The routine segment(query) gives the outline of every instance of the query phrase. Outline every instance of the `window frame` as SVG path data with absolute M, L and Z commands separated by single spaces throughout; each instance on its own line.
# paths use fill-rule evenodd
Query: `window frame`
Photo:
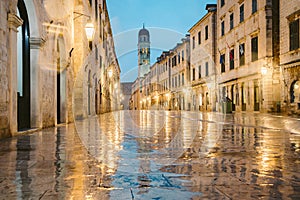
M 220 63 L 221 65 L 221 73 L 225 73 L 226 72 L 225 63 L 225 54 L 221 54 L 220 57 L 223 57 L 219 59 L 223 59 L 221 60 L 224 62 Z
M 195 36 L 193 36 L 192 39 L 192 47 L 194 50 L 195 46 Z
M 198 67 L 198 79 L 201 79 L 202 77 L 202 76 L 201 72 L 202 68 L 200 64 Z
M 239 66 L 241 66 L 245 65 L 245 43 L 241 43 L 240 45 L 239 43 Z M 243 48 L 243 54 L 241 54 L 241 45 Z
M 195 70 L 196 72 L 195 68 L 192 68 L 192 81 L 195 81 Z
M 225 4 L 225 0 L 220 0 L 220 5 L 222 8 Z
M 252 37 L 251 40 L 251 61 L 253 62 L 258 60 L 258 36 L 254 36 L 256 37 Z M 253 42 L 256 41 L 255 43 Z
M 258 1 L 256 0 L 252 0 L 252 14 L 256 13 L 257 11 L 258 5 Z
M 233 70 L 235 68 L 234 63 L 234 48 L 232 48 L 231 50 L 230 48 L 229 55 L 229 64 L 230 70 Z M 230 58 L 231 56 L 232 54 L 232 59 Z
M 239 8 L 240 14 L 240 23 L 244 22 L 244 12 L 245 12 L 244 8 L 244 4 L 241 4 Z
M 295 20 L 289 22 L 289 50 L 292 51 L 297 49 L 300 48 L 300 37 L 299 24 L 299 20 L 300 22 L 299 18 Z M 291 26 L 296 26 L 294 27 Z
M 225 23 L 224 19 L 221 23 L 221 36 L 224 36 L 225 34 Z
M 208 25 L 206 25 L 205 28 L 205 39 L 206 41 L 209 37 L 208 29 Z
M 231 13 L 229 18 L 230 20 L 229 19 L 230 23 L 230 29 L 231 31 L 234 27 L 234 13 Z

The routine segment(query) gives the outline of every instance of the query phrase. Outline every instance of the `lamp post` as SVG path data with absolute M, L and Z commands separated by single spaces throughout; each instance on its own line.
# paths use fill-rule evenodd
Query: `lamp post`
M 90 44 L 90 43 L 93 39 L 94 38 L 95 28 L 90 16 L 82 13 L 77 12 L 73 12 L 73 13 L 79 15 L 73 18 L 75 19 L 72 20 L 74 20 L 82 16 L 87 17 L 88 17 L 88 20 L 85 26 L 85 30 L 87 38 L 89 42 L 89 46 Z

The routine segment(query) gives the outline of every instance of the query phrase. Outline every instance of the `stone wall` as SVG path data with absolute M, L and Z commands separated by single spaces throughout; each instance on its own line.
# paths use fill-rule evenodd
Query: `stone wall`
M 9 103 L 9 78 L 8 80 L 9 75 L 9 71 L 7 65 L 8 51 L 7 47 L 9 42 L 8 39 L 8 35 L 9 33 L 7 27 L 7 19 L 8 17 L 7 12 L 9 8 L 9 5 L 7 1 L 0 1 L 0 137 L 2 136 L 6 137 L 9 136 Z
M 99 34 L 100 30 L 112 38 L 108 14 L 106 8 L 103 8 L 104 0 L 99 1 L 99 6 L 91 5 L 88 0 L 65 1 L 63 3 L 71 3 L 65 7 L 68 13 L 52 12 L 54 8 L 47 10 L 44 4 L 46 1 L 34 0 L 23 0 L 28 14 L 30 34 L 28 52 L 30 52 L 29 62 L 30 64 L 30 107 L 30 126 L 26 129 L 38 129 L 57 125 L 58 123 L 72 122 L 74 119 L 73 111 L 74 95 L 77 90 L 73 88 L 77 80 L 82 80 L 79 89 L 82 106 L 82 116 L 86 118 L 87 112 L 86 95 L 84 96 L 87 87 L 87 83 L 91 82 L 91 91 L 90 95 L 91 103 L 91 115 L 95 114 L 95 98 L 96 80 L 101 79 L 96 76 L 100 64 L 97 58 L 102 57 L 104 62 L 108 63 L 108 56 L 104 49 L 103 40 L 104 42 L 103 34 Z M 18 129 L 18 108 L 17 85 L 18 81 L 17 74 L 17 42 L 17 28 L 24 22 L 17 16 L 17 6 L 18 0 L 12 0 L 8 1 L 0 1 L 0 138 L 16 135 L 20 133 Z M 95 17 L 95 10 L 96 6 L 102 18 L 101 23 L 95 24 L 96 30 L 95 36 L 92 44 L 93 48 L 91 50 L 84 31 L 84 27 L 88 18 L 82 15 L 75 14 L 74 11 Z M 116 60 L 114 52 L 114 43 L 108 43 L 110 59 Z M 117 61 L 112 65 L 116 70 L 114 81 L 118 82 L 120 70 Z M 86 64 L 89 66 L 87 71 L 92 70 L 90 81 L 84 68 Z M 102 74 L 98 75 L 103 78 L 102 82 L 107 82 L 103 75 L 106 70 L 102 70 Z M 61 78 L 60 85 L 60 89 L 57 81 L 59 73 Z M 97 46 L 103 46 L 98 52 L 95 48 Z M 105 109 L 110 110 L 109 105 Z M 59 95 L 59 91 L 64 93 Z M 60 113 L 60 122 L 58 115 Z M 83 73 L 79 72 L 83 69 Z

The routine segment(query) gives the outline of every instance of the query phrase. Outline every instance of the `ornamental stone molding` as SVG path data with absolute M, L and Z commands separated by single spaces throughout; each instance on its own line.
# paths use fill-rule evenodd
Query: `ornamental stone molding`
M 17 28 L 23 24 L 23 20 L 15 14 L 9 13 L 8 14 L 8 22 L 9 28 L 16 32 L 17 32 Z
M 44 38 L 34 37 L 30 37 L 30 41 L 29 39 L 30 45 L 30 49 L 39 49 L 44 46 L 44 45 L 46 41 Z

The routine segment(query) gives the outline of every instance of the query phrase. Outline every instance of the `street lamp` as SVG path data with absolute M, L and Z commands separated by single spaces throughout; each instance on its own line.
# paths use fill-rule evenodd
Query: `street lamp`
M 74 20 L 82 16 L 88 17 L 89 18 L 85 26 L 85 30 L 88 41 L 92 41 L 94 36 L 95 30 L 95 28 L 90 16 L 82 13 L 77 12 L 73 12 L 73 13 L 79 15 L 73 18 L 75 19 L 72 20 Z
M 95 30 L 94 24 L 92 22 L 90 18 L 89 19 L 86 25 L 85 26 L 85 30 L 87 38 L 89 41 L 92 41 L 94 36 Z
M 111 69 L 108 71 L 108 75 L 110 79 L 111 78 L 113 74 L 112 70 Z
M 266 75 L 268 70 L 267 69 L 266 67 L 262 67 L 261 69 L 261 73 L 262 75 Z

